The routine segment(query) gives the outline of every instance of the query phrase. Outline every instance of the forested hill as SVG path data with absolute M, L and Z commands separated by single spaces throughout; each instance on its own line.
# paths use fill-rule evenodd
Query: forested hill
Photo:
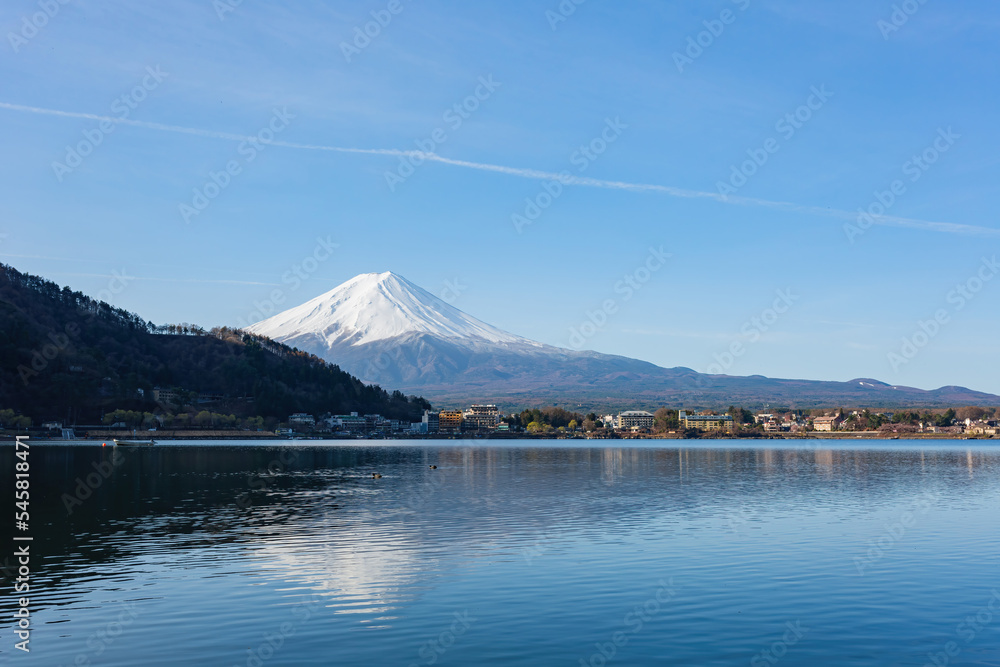
M 428 403 L 422 399 L 366 385 L 337 366 L 264 337 L 226 328 L 205 331 L 196 327 L 158 327 L 136 315 L 38 277 L 21 273 L 9 265 L 0 264 L 0 409 L 13 409 L 39 422 L 48 419 L 81 423 L 97 423 L 105 410 L 119 409 L 161 411 L 153 399 L 153 387 L 182 390 L 180 396 L 194 402 L 196 395 L 214 397 L 225 411 L 243 417 L 259 416 L 285 421 L 290 413 L 378 413 L 390 418 L 416 420 Z

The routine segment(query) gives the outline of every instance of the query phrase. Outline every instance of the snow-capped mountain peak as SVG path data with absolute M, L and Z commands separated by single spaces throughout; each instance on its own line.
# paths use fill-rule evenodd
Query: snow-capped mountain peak
M 502 344 L 536 344 L 531 341 L 505 332 L 468 315 L 394 272 L 360 274 L 332 290 L 298 306 L 248 327 L 251 332 L 288 342 L 308 336 L 322 339 L 326 345 L 345 344 L 355 346 L 413 334 L 428 334 L 439 338 L 460 340 L 472 339 L 468 342 Z
M 504 400 L 518 404 L 552 399 L 580 405 L 587 400 L 618 405 L 624 409 L 662 404 L 729 405 L 735 395 L 752 402 L 811 407 L 848 404 L 934 406 L 951 404 L 995 405 L 998 397 L 957 387 L 946 387 L 930 392 L 859 377 L 849 382 L 817 382 L 750 377 L 704 376 L 686 368 L 667 369 L 636 359 L 553 347 L 504 332 L 465 313 L 395 273 L 360 274 L 327 293 L 248 328 L 252 331 L 323 358 L 365 381 L 457 405 Z

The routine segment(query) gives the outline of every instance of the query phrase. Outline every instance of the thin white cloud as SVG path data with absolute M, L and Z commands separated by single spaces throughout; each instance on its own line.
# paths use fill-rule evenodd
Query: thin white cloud
M 222 273 L 229 275 L 236 273 L 248 276 L 265 276 L 272 277 L 273 274 L 246 272 L 245 271 L 235 272 L 229 269 L 221 268 L 215 268 L 207 266 L 195 267 L 181 265 L 143 262 L 142 267 L 166 268 L 175 271 L 204 271 Z M 107 264 L 108 260 L 104 259 L 81 257 L 58 257 L 30 254 L 0 253 L 0 257 L 23 259 L 34 259 L 58 262 Z M 246 281 L 245 284 L 274 285 L 279 283 Z M 64 273 L 51 275 L 96 275 L 94 274 L 79 274 Z M 7 235 L 0 234 L 0 241 Z
M 512 167 L 447 158 L 437 154 L 411 150 L 355 148 L 307 144 L 275 140 L 266 144 L 286 148 L 356 154 L 422 158 L 427 161 L 465 168 L 491 172 L 535 180 L 557 180 L 566 185 L 638 192 L 656 192 L 674 197 L 708 199 L 728 204 L 771 209 L 804 214 L 831 217 L 853 222 L 857 221 L 858 213 L 837 209 L 737 196 L 727 196 L 714 192 L 691 190 L 664 185 L 626 182 L 575 176 L 526 168 Z M 261 141 L 258 137 L 91 114 L 57 110 L 0 102 L 0 108 L 36 114 L 110 122 L 137 127 L 231 141 Z M 879 225 L 893 226 L 945 233 L 985 236 L 1000 236 L 1000 229 L 980 226 L 889 216 L 870 216 Z
M 228 280 L 202 279 L 163 278 L 151 277 L 144 277 L 128 275 L 127 278 L 129 282 L 134 281 L 144 281 L 176 283 L 219 284 L 250 285 L 261 286 L 279 286 L 279 283 L 273 283 L 250 281 Z M 90 277 L 114 279 L 120 277 L 113 274 L 87 273 L 50 273 L 47 275 L 70 277 Z

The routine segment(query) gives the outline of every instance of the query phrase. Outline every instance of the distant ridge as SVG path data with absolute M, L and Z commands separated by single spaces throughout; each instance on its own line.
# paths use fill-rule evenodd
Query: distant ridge
M 1000 405 L 1000 396 L 950 386 L 931 391 L 892 385 L 875 379 L 859 378 L 846 382 L 771 379 L 761 376 L 741 377 L 700 374 L 688 368 L 663 368 L 644 361 L 587 351 L 575 351 L 547 345 L 503 331 L 465 313 L 394 272 L 362 274 L 309 301 L 249 327 L 249 331 L 277 340 L 335 363 L 364 380 L 420 394 L 434 400 L 461 404 L 479 401 L 536 405 L 553 403 L 612 408 L 675 405 L 716 408 L 734 404 L 748 406 L 778 405 L 796 408 L 854 406 L 883 407 L 946 407 L 962 405 Z

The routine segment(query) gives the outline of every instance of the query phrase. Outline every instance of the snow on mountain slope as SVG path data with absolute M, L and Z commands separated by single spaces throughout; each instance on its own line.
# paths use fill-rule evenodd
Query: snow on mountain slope
M 538 343 L 507 333 L 466 314 L 397 274 L 385 272 L 358 275 L 330 291 L 303 304 L 248 327 L 249 331 L 285 342 L 308 338 L 331 347 L 345 345 L 358 346 L 413 334 L 423 334 L 477 345 L 488 344 L 541 347 Z
M 557 348 L 504 332 L 464 313 L 394 273 L 363 274 L 310 301 L 251 326 L 249 330 L 326 359 L 365 381 L 461 405 L 476 402 L 520 404 L 563 401 L 579 405 L 582 401 L 625 409 L 670 405 L 707 408 L 736 404 L 754 406 L 766 404 L 808 408 L 850 405 L 918 407 L 957 405 L 996 405 L 1000 398 L 958 387 L 946 387 L 930 392 L 860 377 L 848 382 L 773 379 L 760 376 L 743 377 L 703 375 L 687 368 L 663 368 L 644 361 L 593 352 Z

